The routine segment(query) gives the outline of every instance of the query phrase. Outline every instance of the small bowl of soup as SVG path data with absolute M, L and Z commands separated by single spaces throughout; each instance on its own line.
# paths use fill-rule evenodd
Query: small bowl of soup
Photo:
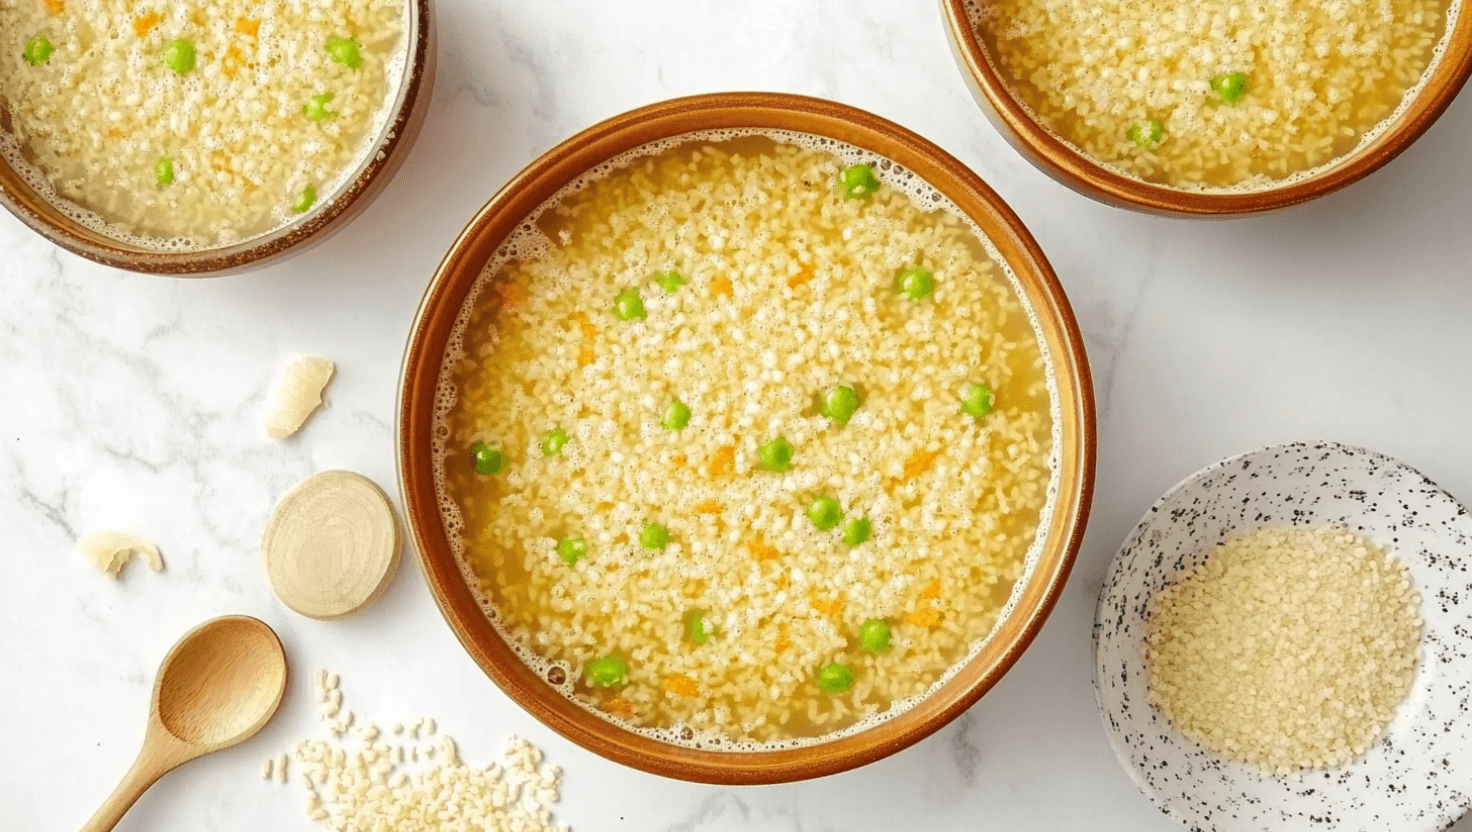
M 259 267 L 319 243 L 344 226 L 380 193 L 409 152 L 427 112 L 434 73 L 433 22 L 429 0 L 357 0 L 318 7 L 276 0 L 162 4 L 121 0 L 22 0 L 0 24 L 0 38 L 10 45 L 0 62 L 0 202 L 26 225 L 69 251 L 104 264 L 136 271 L 186 276 L 223 274 Z
M 1086 356 L 1070 307 L 1047 261 L 1021 222 L 975 174 L 922 137 L 860 110 L 792 95 L 731 93 L 668 101 L 616 117 L 563 142 L 519 174 L 474 217 L 436 271 L 410 336 L 400 393 L 399 462 L 406 511 L 434 597 L 467 651 L 508 695 L 559 733 L 607 758 L 661 775 L 711 783 L 773 783 L 831 774 L 886 756 L 928 735 L 970 706 L 1004 674 L 1037 632 L 1066 580 L 1087 518 L 1095 457 L 1093 412 Z
M 1302 202 L 1345 187 L 1387 164 L 1434 123 L 1462 87 L 1472 69 L 1472 22 L 1462 12 L 1462 0 L 1412 0 L 1260 3 L 1224 0 L 1184 5 L 1163 0 L 1045 3 L 1038 0 L 941 0 L 955 57 L 984 112 L 1005 137 L 1038 168 L 1072 189 L 1106 203 L 1153 213 L 1211 216 L 1266 211 Z

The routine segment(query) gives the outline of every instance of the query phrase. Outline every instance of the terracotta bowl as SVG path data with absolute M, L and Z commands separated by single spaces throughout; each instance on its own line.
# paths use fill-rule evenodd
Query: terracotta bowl
M 131 245 L 94 231 L 65 216 L 31 188 L 6 161 L 0 160 L 0 203 L 27 226 L 68 251 L 103 264 L 131 271 L 185 277 L 216 276 L 252 270 L 303 252 L 329 238 L 356 217 L 381 193 L 408 155 L 428 112 L 435 73 L 435 26 L 431 0 L 410 0 L 404 68 L 389 119 L 354 176 L 335 193 L 324 193 L 314 209 L 300 219 L 273 232 L 232 245 L 188 251 L 159 251 Z
M 1000 679 L 1036 635 L 1063 588 L 1084 530 L 1091 498 L 1095 457 L 1095 427 L 1091 384 L 1082 339 L 1063 291 L 1034 239 L 1004 202 L 968 168 L 923 138 L 871 114 L 829 102 L 781 94 L 735 93 L 692 97 L 653 105 L 607 120 L 558 145 L 521 172 L 480 210 L 443 259 L 422 302 L 408 343 L 400 393 L 398 435 L 400 485 L 413 538 L 432 592 L 447 621 L 471 656 L 512 699 L 566 738 L 609 759 L 664 776 L 711 783 L 754 784 L 791 781 L 844 771 L 887 756 L 929 735 L 960 714 Z M 589 712 L 555 690 L 515 655 L 492 626 L 463 577 L 448 541 L 436 500 L 431 442 L 436 384 L 454 321 L 484 264 L 526 217 L 565 184 L 615 155 L 666 137 L 719 128 L 777 129 L 834 138 L 876 153 L 906 167 L 945 194 L 979 224 L 1017 274 L 1040 319 L 1047 347 L 1054 358 L 1062 425 L 1058 500 L 1038 562 L 1012 595 L 1016 606 L 982 651 L 943 686 L 908 711 L 869 730 L 802 748 L 745 753 L 690 749 L 636 734 Z
M 1308 201 L 1352 184 L 1387 164 L 1420 137 L 1441 116 L 1472 73 L 1472 14 L 1461 13 L 1441 59 L 1418 94 L 1392 125 L 1371 142 L 1311 177 L 1280 186 L 1247 192 L 1225 193 L 1198 193 L 1145 182 L 1119 173 L 1070 147 L 1037 121 L 1010 92 L 986 48 L 968 22 L 965 0 L 940 0 L 954 56 L 983 111 L 1005 138 L 1032 164 L 1068 188 L 1107 204 L 1155 214 L 1213 217 L 1268 211 Z

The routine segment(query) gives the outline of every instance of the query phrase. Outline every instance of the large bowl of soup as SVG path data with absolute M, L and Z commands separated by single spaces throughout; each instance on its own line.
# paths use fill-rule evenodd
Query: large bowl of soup
M 1472 25 L 1458 0 L 1337 0 L 1328 3 L 1221 0 L 1183 5 L 1163 0 L 1041 2 L 1037 0 L 941 0 L 954 54 L 985 115 L 1028 160 L 1061 183 L 1105 203 L 1153 213 L 1206 216 L 1266 211 L 1306 201 L 1356 182 L 1394 159 L 1437 120 L 1472 73 Z
M 115 0 L 24 0 L 0 21 L 4 42 L 15 44 L 0 59 L 0 203 L 30 228 L 78 255 L 123 269 L 182 276 L 225 274 L 260 267 L 323 242 L 366 208 L 401 166 L 427 114 L 435 67 L 431 0 L 357 0 L 318 6 L 275 0 L 231 0 L 164 5 Z
M 472 657 L 507 694 L 563 736 L 613 760 L 662 775 L 712 783 L 772 783 L 836 773 L 896 752 L 948 723 L 996 683 L 1037 633 L 1065 583 L 1088 516 L 1095 458 L 1093 403 L 1084 346 L 1065 295 L 1042 252 L 1010 208 L 968 168 L 919 136 L 874 115 L 829 102 L 777 94 L 719 94 L 669 101 L 612 118 L 558 145 L 519 174 L 473 218 L 437 269 L 411 331 L 400 390 L 399 461 L 404 504 L 422 564 L 444 616 Z

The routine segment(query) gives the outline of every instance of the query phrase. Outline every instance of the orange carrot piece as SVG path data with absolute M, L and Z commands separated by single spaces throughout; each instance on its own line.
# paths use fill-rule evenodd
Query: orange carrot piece
M 135 18 L 132 25 L 136 35 L 139 37 L 143 37 L 162 20 L 161 15 L 156 12 L 149 12 L 139 17 Z
M 64 0 L 43 0 L 49 12 L 55 15 L 59 15 L 63 13 L 65 9 Z
M 779 589 L 785 589 L 790 583 L 790 576 L 786 574 L 782 574 L 774 580 L 774 585 Z
M 634 717 L 636 713 L 634 704 L 629 700 L 622 698 L 616 698 L 607 702 L 603 707 L 604 711 L 614 716 L 625 719 L 630 719 Z
M 906 619 L 908 622 L 917 626 L 929 628 L 935 627 L 939 621 L 939 612 L 933 608 L 923 608 L 907 615 Z
M 241 17 L 236 20 L 235 32 L 252 37 L 258 36 L 260 20 Z
M 779 633 L 774 645 L 775 649 L 779 654 L 792 645 L 788 633 L 788 625 L 784 623 L 779 626 Z
M 594 354 L 592 350 L 584 349 L 578 354 L 578 365 L 581 367 L 585 367 L 594 362 Z
M 926 586 L 921 592 L 921 597 L 925 599 L 934 599 L 939 597 L 942 588 L 940 579 L 936 579 Z
M 694 680 L 681 675 L 675 675 L 668 678 L 665 683 L 665 687 L 670 691 L 682 697 L 691 697 L 699 695 L 700 690 L 698 683 Z
M 902 478 L 891 480 L 892 486 L 905 484 L 915 479 L 930 469 L 939 455 L 940 451 L 918 451 L 905 460 Z
M 688 462 L 688 457 L 684 454 L 679 454 L 671 459 L 671 463 L 676 467 L 684 467 Z
M 519 284 L 503 282 L 497 284 L 495 290 L 501 301 L 502 306 L 509 309 L 523 304 L 529 297 L 528 291 Z
M 840 598 L 836 598 L 832 601 L 824 602 L 815 594 L 810 599 L 813 607 L 821 613 L 832 616 L 836 616 L 840 614 L 844 606 L 844 601 Z
M 228 48 L 226 53 L 221 62 L 221 71 L 228 78 L 233 78 L 245 64 L 246 60 L 245 56 L 238 47 L 232 44 Z
M 708 470 L 710 476 L 715 477 L 732 473 L 734 465 L 734 459 L 735 447 L 727 445 L 718 449 L 712 457 Z
M 592 324 L 586 314 L 581 312 L 574 315 L 574 319 L 578 324 L 582 331 L 584 336 L 589 337 L 595 337 L 597 332 L 595 327 Z
M 810 264 L 805 264 L 798 273 L 789 278 L 787 285 L 791 288 L 795 288 L 804 284 L 814 279 L 815 275 L 814 267 Z
M 723 276 L 718 276 L 710 282 L 712 292 L 717 296 L 724 295 L 729 297 L 733 296 L 733 286 L 731 281 L 727 278 Z
M 600 502 L 595 507 L 595 511 L 601 513 L 605 513 L 612 510 L 615 506 L 615 504 L 611 502 Z
M 722 506 L 716 500 L 707 500 L 696 505 L 692 508 L 695 514 L 720 514 L 722 510 Z
M 774 547 L 767 544 L 762 539 L 758 539 L 747 544 L 749 550 L 757 560 L 767 560 L 776 558 L 780 556 L 781 552 Z

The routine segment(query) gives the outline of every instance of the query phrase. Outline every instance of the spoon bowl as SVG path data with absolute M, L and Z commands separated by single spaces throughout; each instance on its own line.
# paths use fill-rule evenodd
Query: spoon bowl
M 275 713 L 285 692 L 287 665 L 281 642 L 268 625 L 248 616 L 226 616 L 205 622 L 186 633 L 166 655 L 156 679 L 144 743 L 137 760 L 110 797 L 84 827 L 81 832 L 108 832 L 143 793 L 167 772 L 198 757 L 239 744 L 259 731 Z

